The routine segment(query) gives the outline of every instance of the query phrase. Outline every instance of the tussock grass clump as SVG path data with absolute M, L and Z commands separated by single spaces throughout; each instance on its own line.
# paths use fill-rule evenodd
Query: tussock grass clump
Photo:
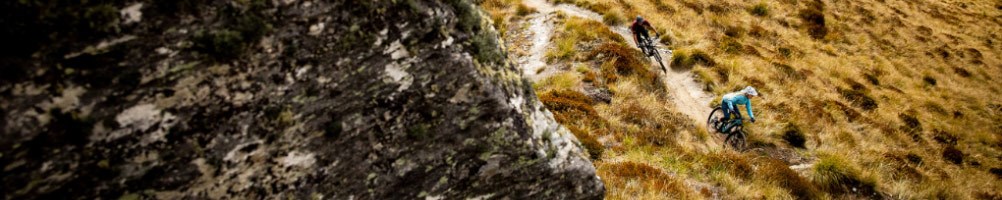
M 601 117 L 598 116 L 591 104 L 592 102 L 588 97 L 575 91 L 567 90 L 560 91 L 549 92 L 539 96 L 540 99 L 548 109 L 554 112 L 554 118 L 559 122 L 563 124 L 571 124 L 577 122 L 605 123 L 604 122 Z
M 963 163 L 964 157 L 964 153 L 955 147 L 956 146 L 951 145 L 943 149 L 942 156 L 947 162 L 958 165 Z
M 625 20 L 621 13 L 615 12 L 605 12 L 602 16 L 603 21 L 605 24 L 612 25 L 612 26 L 619 25 L 625 22 Z
M 572 17 L 567 20 L 564 26 L 564 31 L 579 37 L 586 42 L 625 42 L 625 39 L 621 36 L 610 30 L 608 26 L 596 21 L 582 18 Z
M 536 12 L 535 10 L 523 4 L 521 0 L 485 0 L 479 4 L 487 13 L 493 22 L 493 25 L 502 37 L 506 36 L 507 32 L 508 32 L 509 20 L 515 17 L 521 17 Z
M 794 147 L 801 148 L 805 148 L 806 137 L 799 127 L 793 124 L 789 124 L 785 126 L 783 131 L 782 138 L 789 144 Z
M 739 25 L 733 25 L 731 26 L 726 26 L 724 29 L 724 34 L 729 37 L 738 38 L 740 38 L 744 36 L 748 31 L 743 27 Z
M 742 53 L 742 50 L 744 50 L 744 46 L 734 38 L 725 38 L 720 42 L 719 46 L 720 50 L 729 54 L 738 54 Z
M 632 129 L 627 133 L 638 140 L 638 144 L 646 145 L 663 146 L 668 146 L 672 145 L 677 144 L 677 141 L 673 134 L 665 131 L 648 127 L 644 127 L 637 129 Z
M 597 160 L 601 159 L 601 156 L 605 149 L 603 145 L 591 134 L 585 130 L 576 126 L 566 126 L 571 133 L 575 135 L 587 151 L 589 155 L 592 160 Z
M 817 39 L 821 39 L 825 38 L 828 34 L 829 30 L 826 24 L 826 19 L 823 11 L 824 9 L 824 4 L 820 2 L 813 2 L 810 7 L 800 11 L 799 16 L 803 21 L 803 26 L 807 29 L 808 33 L 812 38 Z
M 691 2 L 687 1 L 684 1 L 680 2 L 683 6 L 692 10 L 698 14 L 698 15 L 702 15 L 704 11 L 704 7 L 703 4 L 700 3 L 700 1 Z
M 838 92 L 842 95 L 842 97 L 849 101 L 853 105 L 859 107 L 865 110 L 872 110 L 877 108 L 878 104 L 875 99 L 872 98 L 869 94 L 865 93 L 866 91 L 855 89 L 848 89 L 838 88 Z
M 971 77 L 972 74 L 967 70 L 963 68 L 959 67 L 954 67 L 952 68 L 954 72 L 955 73 L 962 77 L 967 78 Z
M 757 166 L 755 172 L 756 179 L 771 181 L 781 187 L 788 189 L 793 196 L 798 199 L 817 199 L 823 196 L 815 184 L 802 177 L 796 172 L 790 169 L 786 163 L 777 159 L 764 157 L 757 160 Z
M 615 163 L 606 163 L 598 166 L 599 174 L 609 187 L 624 187 L 632 181 L 638 181 L 643 190 L 654 192 L 657 196 L 682 199 L 687 199 L 691 198 L 693 192 L 680 181 L 659 169 L 643 163 L 627 161 Z M 636 193 L 630 194 L 613 193 L 611 198 L 631 198 L 618 195 L 645 195 Z
M 991 168 L 990 170 L 989 168 L 989 173 L 990 173 L 996 176 L 996 178 L 1001 179 L 1002 179 L 1002 168 Z
M 580 92 L 568 89 L 561 89 L 557 90 L 553 90 L 540 95 L 541 98 L 545 98 L 566 99 L 572 101 L 579 102 L 590 105 L 594 103 L 591 98 L 584 94 Z
M 711 170 L 722 170 L 728 172 L 728 174 L 743 178 L 750 178 L 753 174 L 754 168 L 744 156 L 728 151 L 719 152 L 708 154 L 702 162 L 703 166 Z
M 659 178 L 667 175 L 663 173 L 660 169 L 658 169 L 646 164 L 627 161 L 623 162 L 606 165 L 606 167 L 611 168 L 613 173 L 621 177 L 632 178 Z
M 555 41 L 556 48 L 552 48 L 551 50 L 547 51 L 545 56 L 548 62 L 559 60 L 565 60 L 575 57 L 576 53 L 575 45 L 580 43 L 580 39 L 575 36 L 568 36 L 566 37 L 561 37 Z
M 921 122 L 912 114 L 902 113 L 898 115 L 900 120 L 904 123 L 899 129 L 912 137 L 913 141 L 922 141 L 921 134 L 922 130 L 923 130 Z
M 596 43 L 603 43 L 607 42 L 616 43 L 624 43 L 625 39 L 612 31 L 605 25 L 596 21 L 575 17 L 571 17 L 566 19 L 562 28 L 556 33 L 554 42 L 556 47 L 546 52 L 546 57 L 548 61 L 568 60 L 574 58 L 582 48 L 588 49 Z
M 582 81 L 587 83 L 591 83 L 595 82 L 596 78 L 596 73 L 592 71 L 585 71 L 584 73 L 584 77 L 582 80 Z
M 614 71 L 616 75 L 633 76 L 637 77 L 645 88 L 653 90 L 659 90 L 664 88 L 663 83 L 658 78 L 656 72 L 650 69 L 652 65 L 646 60 L 642 60 L 643 56 L 640 51 L 624 45 L 620 43 L 604 43 L 589 53 L 587 57 L 595 57 L 605 61 L 602 65 L 602 72 L 605 74 L 607 82 L 615 82 L 619 77 L 609 73 Z
M 941 144 L 950 145 L 956 145 L 958 140 L 957 136 L 954 134 L 940 130 L 935 130 L 933 139 L 939 143 Z
M 716 66 L 716 61 L 708 54 L 703 51 L 699 50 L 691 50 L 681 49 L 673 52 L 672 64 L 672 68 L 677 69 L 682 69 L 687 70 L 692 69 L 695 65 L 712 66 Z
M 527 6 L 523 3 L 519 3 L 516 7 L 516 15 L 519 16 L 525 16 L 536 12 L 536 10 Z
M 875 195 L 876 184 L 874 180 L 862 177 L 860 171 L 845 159 L 835 155 L 822 155 L 812 169 L 810 177 L 812 183 L 816 184 L 819 189 L 836 194 L 844 194 L 855 193 L 867 196 Z
M 581 84 L 581 79 L 579 75 L 573 72 L 562 72 L 546 78 L 533 84 L 533 88 L 537 91 L 543 91 L 553 89 L 572 88 L 576 87 Z
M 756 16 L 763 17 L 767 16 L 771 13 L 767 4 L 763 2 L 760 2 L 749 8 L 749 13 Z
M 623 117 L 622 119 L 627 122 L 630 123 L 643 126 L 647 126 L 651 122 L 647 121 L 653 118 L 652 117 L 646 107 L 635 101 L 629 101 L 620 107 L 620 111 Z
M 655 5 L 655 7 L 658 11 L 672 13 L 676 12 L 676 9 L 672 7 L 665 3 L 664 4 L 664 0 L 647 0 L 651 3 Z
M 748 32 L 749 35 L 755 37 L 762 37 L 771 36 L 776 34 L 772 32 L 757 24 L 753 25 L 752 24 Z
M 708 10 L 716 14 L 725 14 L 731 11 L 730 7 L 726 5 L 722 5 L 719 3 L 713 3 L 706 7 L 707 9 Z
M 930 76 L 927 75 L 923 77 L 923 82 L 928 85 L 931 86 L 936 86 L 937 84 L 937 80 L 934 78 Z

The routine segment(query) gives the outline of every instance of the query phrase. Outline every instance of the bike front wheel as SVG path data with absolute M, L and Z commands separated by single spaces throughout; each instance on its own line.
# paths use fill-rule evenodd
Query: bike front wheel
M 707 131 L 710 133 L 716 133 L 718 132 L 716 127 L 720 121 L 724 116 L 722 109 L 718 107 L 711 111 L 711 112 L 707 120 Z
M 652 48 L 653 53 L 654 51 L 653 55 L 655 59 L 661 67 L 664 73 L 667 73 L 666 68 L 662 59 L 660 55 L 660 51 L 659 53 L 656 49 Z

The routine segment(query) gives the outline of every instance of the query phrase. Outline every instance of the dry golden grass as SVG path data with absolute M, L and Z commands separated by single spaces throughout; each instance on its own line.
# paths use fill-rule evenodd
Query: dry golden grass
M 567 17 L 560 21 L 562 27 L 557 30 L 553 37 L 553 41 L 556 48 L 552 48 L 546 52 L 546 57 L 549 62 L 558 61 L 579 60 L 578 56 L 578 52 L 588 52 L 593 49 L 604 41 L 623 44 L 625 40 L 619 35 L 606 28 L 604 24 L 596 21 L 584 19 L 576 17 Z
M 607 38 L 587 42 L 568 42 L 574 52 L 585 53 L 557 61 L 583 63 L 589 69 L 562 75 L 566 82 L 536 89 L 542 92 L 557 89 L 608 88 L 613 93 L 612 102 L 592 104 L 593 117 L 605 121 L 601 128 L 570 120 L 562 121 L 601 139 L 606 149 L 596 164 L 611 199 L 662 199 L 706 197 L 700 189 L 682 183 L 684 188 L 648 186 L 650 181 L 668 177 L 665 183 L 692 182 L 706 183 L 726 198 L 739 199 L 841 198 L 966 199 L 999 199 L 1002 192 L 1002 106 L 1002 33 L 1002 1 L 897 1 L 893 0 L 821 1 L 561 0 L 606 15 L 628 18 L 640 14 L 667 33 L 663 38 L 675 52 L 673 68 L 690 69 L 708 91 L 718 96 L 752 84 L 764 95 L 754 101 L 758 122 L 745 127 L 760 147 L 791 149 L 813 167 L 792 171 L 786 166 L 794 164 L 751 153 L 740 154 L 722 150 L 718 136 L 707 135 L 700 122 L 694 122 L 675 111 L 657 77 L 643 72 L 653 70 L 629 48 Z M 647 166 L 642 174 L 671 174 L 646 176 L 617 172 L 622 162 Z M 573 35 L 602 34 L 601 22 L 589 22 L 589 27 Z M 680 191 L 686 196 L 673 196 L 664 190 Z M 514 6 L 504 11 L 514 13 Z
M 507 33 L 508 28 L 510 21 L 514 20 L 519 17 L 524 16 L 535 11 L 522 4 L 522 0 L 484 0 L 480 5 L 487 13 L 494 23 L 495 29 L 500 30 L 501 37 L 504 37 Z

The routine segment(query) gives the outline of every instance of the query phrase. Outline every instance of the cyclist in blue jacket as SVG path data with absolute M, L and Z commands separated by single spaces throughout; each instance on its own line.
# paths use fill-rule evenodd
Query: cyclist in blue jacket
M 740 91 L 726 94 L 722 97 L 721 106 L 724 113 L 724 117 L 720 122 L 725 122 L 729 121 L 731 114 L 735 114 L 740 118 L 741 116 L 739 112 L 738 105 L 745 105 L 748 114 L 751 122 L 755 122 L 755 118 L 752 109 L 751 98 L 755 97 L 759 95 L 755 88 L 750 86 L 748 86 Z

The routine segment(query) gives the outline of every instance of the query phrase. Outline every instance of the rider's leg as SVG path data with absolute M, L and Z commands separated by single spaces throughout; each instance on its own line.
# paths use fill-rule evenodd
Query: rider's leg
M 643 37 L 640 37 L 643 44 L 644 43 L 649 42 L 649 34 L 647 30 L 646 30 L 639 32 L 639 35 Z M 645 52 L 648 56 L 655 52 Z M 641 47 L 641 49 L 646 49 L 642 47 Z M 650 44 L 644 44 L 647 45 L 652 45 Z
M 728 106 L 726 102 L 722 102 L 722 104 L 721 109 L 724 115 L 718 122 L 715 126 L 719 132 L 724 132 L 720 130 L 722 130 L 727 123 L 729 121 L 731 113 L 732 113 L 730 106 Z
M 737 105 L 733 104 L 731 104 L 731 109 L 730 109 L 734 115 L 736 115 L 737 118 L 740 119 L 742 118 L 742 116 L 739 109 Z
M 720 120 L 723 122 L 725 122 L 730 119 L 730 114 L 732 111 L 730 110 L 732 107 L 729 102 L 725 101 L 721 101 L 721 108 L 724 114 L 724 117 Z
M 642 44 L 643 39 L 639 33 L 638 32 L 634 32 L 633 35 L 634 36 L 637 47 L 643 49 Z

